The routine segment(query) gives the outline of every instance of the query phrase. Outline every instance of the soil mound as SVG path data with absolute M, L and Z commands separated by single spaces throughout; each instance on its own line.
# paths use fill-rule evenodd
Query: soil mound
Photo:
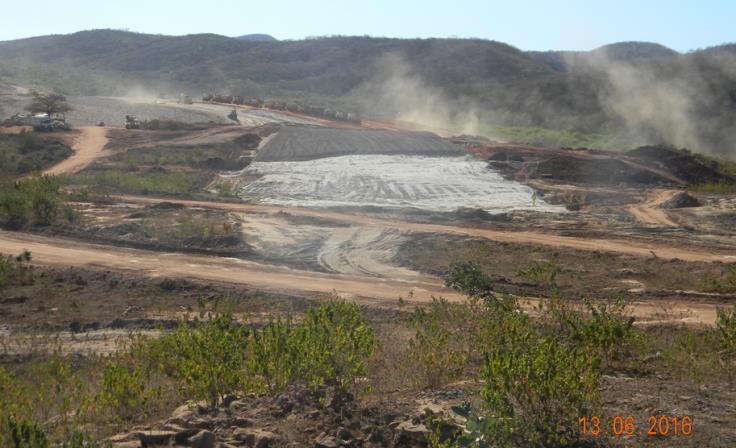
M 462 156 L 465 152 L 461 147 L 444 140 L 435 134 L 427 132 L 411 132 L 370 129 L 340 129 L 320 127 L 286 126 L 281 130 L 260 150 L 255 159 L 262 162 L 283 161 L 303 161 L 329 157 L 351 155 L 412 155 L 435 156 Z
M 632 184 L 650 184 L 669 183 L 667 179 L 649 170 L 632 166 L 620 160 L 614 159 L 592 159 L 569 156 L 555 156 L 539 162 L 535 177 L 550 178 L 566 182 L 605 185 Z
M 628 152 L 628 156 L 634 156 L 642 160 L 653 164 L 662 169 L 667 171 L 690 184 L 701 183 L 717 183 L 727 181 L 735 181 L 732 177 L 725 175 L 717 170 L 717 164 L 713 165 L 707 164 L 695 155 L 686 150 L 678 150 L 670 147 L 658 145 L 660 146 L 643 146 L 632 150 Z
M 690 195 L 686 192 L 679 192 L 669 199 L 661 204 L 661 207 L 667 209 L 672 209 L 692 207 L 697 207 L 701 205 L 697 198 Z

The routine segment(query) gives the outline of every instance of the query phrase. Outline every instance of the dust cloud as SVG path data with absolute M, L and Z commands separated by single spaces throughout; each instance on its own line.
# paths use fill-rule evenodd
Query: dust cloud
M 398 120 L 420 124 L 431 128 L 448 130 L 466 134 L 478 134 L 479 117 L 476 105 L 467 98 L 455 98 L 448 95 L 440 88 L 427 84 L 421 76 L 413 71 L 411 67 L 399 54 L 387 53 L 375 61 L 374 74 L 371 79 L 354 89 L 351 95 L 363 109 L 379 116 L 392 117 Z
M 597 89 L 599 102 L 603 111 L 630 141 L 669 145 L 701 152 L 733 156 L 736 152 L 736 125 L 733 106 L 730 102 L 730 93 L 723 88 L 729 84 L 725 80 L 736 80 L 736 55 L 724 51 L 720 54 L 711 54 L 706 57 L 695 53 L 679 55 L 668 58 L 635 61 L 617 60 L 604 51 L 592 52 L 586 59 L 577 58 L 567 61 L 572 73 L 586 73 L 604 81 L 603 88 Z

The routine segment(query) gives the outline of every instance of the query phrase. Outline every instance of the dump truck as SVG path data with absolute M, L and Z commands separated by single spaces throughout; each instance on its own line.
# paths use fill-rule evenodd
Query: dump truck
M 126 129 L 140 129 L 141 125 L 140 121 L 139 121 L 135 115 L 130 114 L 125 116 L 126 121 L 125 126 Z
M 57 113 L 49 115 L 48 113 L 40 113 L 32 116 L 31 119 L 31 124 L 34 130 L 38 132 L 50 132 L 56 130 L 70 130 L 71 126 L 66 121 L 64 113 Z

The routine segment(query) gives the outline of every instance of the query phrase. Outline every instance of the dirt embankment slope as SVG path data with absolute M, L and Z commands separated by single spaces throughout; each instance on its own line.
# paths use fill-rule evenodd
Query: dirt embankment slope
M 645 201 L 639 204 L 629 207 L 628 211 L 640 222 L 647 224 L 661 225 L 671 227 L 679 227 L 679 225 L 669 217 L 666 211 L 660 207 L 662 203 L 670 199 L 681 190 L 655 190 L 650 193 Z
M 52 175 L 73 174 L 85 168 L 98 158 L 108 155 L 105 151 L 105 147 L 108 142 L 107 133 L 107 129 L 103 127 L 86 127 L 79 129 L 80 133 L 75 139 L 72 146 L 74 151 L 73 155 L 43 172 L 45 174 Z

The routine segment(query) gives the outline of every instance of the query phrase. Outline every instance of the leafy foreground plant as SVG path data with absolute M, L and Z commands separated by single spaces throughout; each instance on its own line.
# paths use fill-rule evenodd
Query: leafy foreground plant
M 727 355 L 736 355 L 736 305 L 731 309 L 717 308 L 716 329 L 717 335 L 719 336 L 723 349 Z
M 261 329 L 249 327 L 236 321 L 230 313 L 203 313 L 194 321 L 183 320 L 175 330 L 157 339 L 137 336 L 128 347 L 114 354 L 81 358 L 59 354 L 43 355 L 12 371 L 0 368 L 0 447 L 46 447 L 45 442 L 66 443 L 71 447 L 92 446 L 87 437 L 77 434 L 80 427 L 93 432 L 92 436 L 100 438 L 167 412 L 182 399 L 206 400 L 210 406 L 217 406 L 228 393 L 276 393 L 291 384 L 305 384 L 315 388 L 322 385 L 333 385 L 344 390 L 355 386 L 359 377 L 365 375 L 367 361 L 377 347 L 373 331 L 366 323 L 360 308 L 355 304 L 339 301 L 331 301 L 309 310 L 302 323 L 293 323 L 289 318 L 272 322 Z
M 367 360 L 375 350 L 376 342 L 372 329 L 368 327 L 357 305 L 340 301 L 331 301 L 309 311 L 302 324 L 295 324 L 289 319 L 273 321 L 260 330 L 252 330 L 237 323 L 230 314 L 217 314 L 204 321 L 190 323 L 182 322 L 177 330 L 152 343 L 154 357 L 159 369 L 180 383 L 189 397 L 208 400 L 211 406 L 216 406 L 225 394 L 236 392 L 278 392 L 290 384 L 301 383 L 314 387 L 324 384 L 333 384 L 345 389 L 354 385 L 358 376 L 365 374 Z
M 457 347 L 465 347 L 470 364 L 478 363 L 477 376 L 482 381 L 481 404 L 477 410 L 467 408 L 456 411 L 468 419 L 463 431 L 450 440 L 442 440 L 436 433 L 429 437 L 433 447 L 478 446 L 510 447 L 523 446 L 540 447 L 569 445 L 579 438 L 578 417 L 587 413 L 598 401 L 598 386 L 601 374 L 600 353 L 607 353 L 621 331 L 626 332 L 631 322 L 621 316 L 623 308 L 589 305 L 590 316 L 559 305 L 551 314 L 553 319 L 533 319 L 525 313 L 516 299 L 510 296 L 497 297 L 490 289 L 493 283 L 477 267 L 470 264 L 455 264 L 447 283 L 472 297 L 466 304 L 449 305 L 440 301 L 434 302 L 426 312 L 418 312 L 424 325 L 419 327 L 415 339 L 419 341 L 435 341 L 433 350 L 430 342 L 412 346 L 413 350 L 420 349 L 421 359 L 446 359 L 458 352 Z M 463 329 L 457 333 L 448 332 L 447 325 Z
M 17 229 L 28 223 L 43 226 L 50 225 L 56 220 L 62 201 L 60 196 L 58 180 L 54 177 L 45 175 L 31 177 L 13 182 L 6 182 L 0 183 L 0 216 L 7 227 Z

